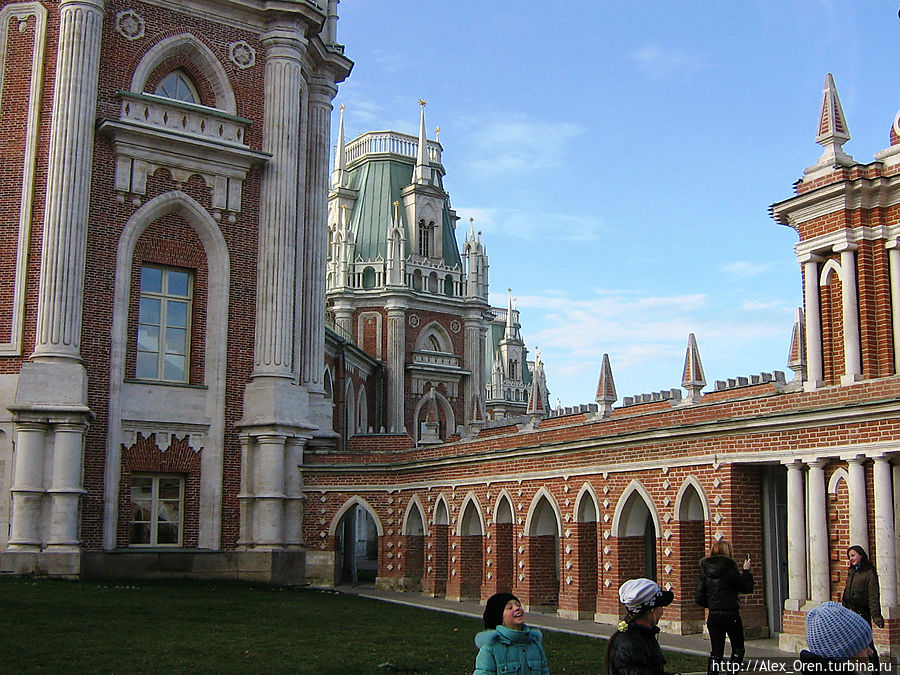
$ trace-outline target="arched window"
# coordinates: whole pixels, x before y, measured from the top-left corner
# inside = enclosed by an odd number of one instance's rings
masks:
[[[187,75],[183,70],[178,69],[171,72],[162,79],[157,86],[154,93],[159,96],[189,103],[199,103],[200,98],[195,86]]]
[[[418,251],[420,256],[427,257],[430,255],[430,227],[426,224],[424,220],[420,220],[418,227]]]
[[[433,334],[428,336],[428,342],[429,348],[433,351],[439,352],[443,351],[441,345],[436,336]]]

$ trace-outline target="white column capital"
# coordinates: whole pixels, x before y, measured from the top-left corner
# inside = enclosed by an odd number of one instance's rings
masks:
[[[813,263],[816,264],[824,262],[824,258],[816,253],[809,252],[805,252],[797,255],[797,259],[799,263],[804,265]]]
[[[853,252],[858,250],[858,245],[853,242],[840,242],[832,246],[832,252],[837,253]]]

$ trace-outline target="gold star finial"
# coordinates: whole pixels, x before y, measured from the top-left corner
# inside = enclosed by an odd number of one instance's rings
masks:
[[[426,107],[427,105],[427,101],[424,99],[419,99],[419,105],[423,107]]]
[[[436,137],[436,141],[439,142],[441,129],[440,126],[437,126],[435,130]]]
[[[341,111],[344,111],[345,107],[345,106],[342,102],[339,107]]]

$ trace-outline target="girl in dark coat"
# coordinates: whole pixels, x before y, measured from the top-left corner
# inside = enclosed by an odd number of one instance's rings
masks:
[[[674,598],[673,592],[664,591],[652,580],[641,578],[627,581],[619,588],[619,597],[627,612],[626,618],[618,623],[618,631],[609,639],[607,647],[607,671],[609,675],[666,675],[664,668],[665,662],[657,637],[659,630],[657,625],[662,615],[664,607],[670,604]]]
[[[701,574],[695,594],[695,600],[700,606],[708,608],[707,625],[711,644],[708,671],[713,673],[714,663],[721,664],[724,658],[725,639],[727,635],[731,643],[731,663],[741,664],[745,653],[743,628],[738,593],[752,593],[754,583],[750,568],[751,564],[749,554],[743,564],[743,568],[740,572],[733,558],[733,548],[727,540],[720,540],[712,546],[709,557],[701,560]]]
[[[871,626],[873,622],[880,628],[884,627],[884,621],[880,609],[880,591],[877,573],[866,552],[863,548],[857,545],[848,547],[847,555],[850,566],[844,591],[842,597],[841,604],[859,615],[868,622]],[[870,660],[873,664],[878,664],[878,656],[873,643],[871,647],[872,653]]]

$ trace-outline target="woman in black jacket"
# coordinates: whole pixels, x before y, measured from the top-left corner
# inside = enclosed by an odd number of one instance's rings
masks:
[[[673,592],[661,590],[656,582],[645,578],[627,580],[619,589],[619,598],[627,613],[624,619],[618,623],[617,630],[608,641],[606,658],[608,675],[668,675],[664,668],[665,662],[657,637],[660,631],[657,625],[665,608],[674,600]]]
[[[731,662],[738,664],[742,663],[745,652],[743,626],[740,614],[739,593],[751,593],[755,584],[750,569],[751,563],[749,554],[743,564],[743,568],[740,572],[733,558],[733,547],[728,541],[720,540],[712,546],[709,557],[701,561],[701,574],[695,594],[695,600],[699,605],[708,609],[707,625],[711,644],[708,672],[713,672],[714,663],[721,664],[723,660],[726,634],[731,643]]]

